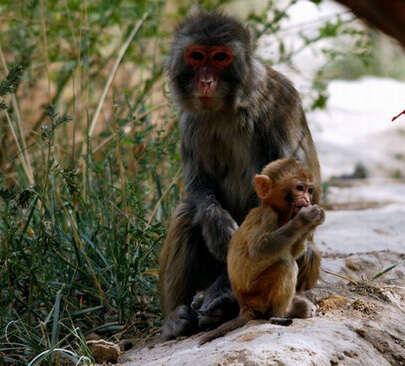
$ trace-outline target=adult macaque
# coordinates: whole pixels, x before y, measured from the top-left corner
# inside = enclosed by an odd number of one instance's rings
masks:
[[[274,317],[295,317],[306,318],[314,315],[315,307],[309,300],[296,295],[298,268],[296,261],[304,252],[308,235],[324,221],[324,212],[318,205],[311,205],[315,188],[311,174],[303,165],[292,158],[285,158],[273,162],[264,168],[261,175],[256,175],[254,179],[257,194],[262,202],[261,206],[251,210],[240,227],[234,234],[230,242],[227,258],[228,273],[233,292],[240,306],[239,316],[201,337],[200,345],[205,343],[245,324],[251,319]]]
[[[229,239],[250,210],[259,204],[251,182],[253,178],[268,162],[287,156],[292,156],[306,163],[313,174],[315,187],[318,187],[320,176],[318,159],[297,91],[286,78],[274,70],[265,66],[253,56],[253,43],[249,32],[239,21],[225,15],[213,13],[201,13],[189,17],[180,25],[174,37],[171,53],[167,63],[167,69],[171,91],[181,113],[180,124],[182,135],[181,149],[184,166],[185,199],[179,206],[171,222],[160,258],[160,286],[162,310],[167,317],[162,330],[162,339],[168,339],[187,333],[204,317],[208,319],[222,307],[220,296],[208,296],[218,291],[207,291],[203,301],[205,310],[196,312],[190,305],[197,291],[207,289],[226,269],[226,258]],[[314,286],[319,274],[320,256],[312,242],[298,260],[299,270],[297,289],[305,290]],[[314,203],[319,201],[319,189],[314,194]],[[194,331],[201,329],[198,325]]]

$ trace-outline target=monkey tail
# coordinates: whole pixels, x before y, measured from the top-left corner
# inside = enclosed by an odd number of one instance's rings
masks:
[[[249,321],[253,319],[252,314],[240,311],[238,317],[231,320],[221,325],[217,328],[210,331],[201,337],[199,341],[200,346],[212,340],[225,335],[226,334],[231,331],[241,327]]]

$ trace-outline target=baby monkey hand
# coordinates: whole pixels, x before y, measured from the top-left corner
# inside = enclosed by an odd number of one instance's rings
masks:
[[[305,225],[309,225],[313,227],[317,226],[323,223],[325,218],[325,214],[323,209],[317,205],[315,204],[316,205],[312,205],[305,207],[301,208],[297,215],[297,219],[301,221],[301,223]]]

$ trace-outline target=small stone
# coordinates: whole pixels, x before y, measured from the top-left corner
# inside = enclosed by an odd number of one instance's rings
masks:
[[[119,357],[121,353],[119,345],[101,339],[99,340],[91,340],[86,342],[95,359],[99,363],[108,362],[113,363],[117,363]]]

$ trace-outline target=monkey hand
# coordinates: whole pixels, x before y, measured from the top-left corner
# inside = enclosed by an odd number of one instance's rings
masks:
[[[237,223],[234,220],[229,213],[216,203],[211,203],[206,209],[202,223],[202,232],[208,248],[212,255],[218,260],[222,262],[226,262],[227,249],[231,237],[238,227]]]
[[[173,312],[169,314],[165,320],[161,329],[160,341],[166,341],[175,338],[179,336],[186,336],[190,335],[194,333],[198,330],[197,318],[197,314],[194,310],[189,307],[185,305],[181,305],[176,308]]]
[[[297,215],[297,218],[303,225],[308,226],[315,227],[323,223],[323,222],[325,218],[325,214],[323,209],[317,205],[312,205],[305,207],[301,208]]]
[[[204,300],[205,292],[203,291],[198,291],[196,295],[193,298],[190,306],[191,306],[192,309],[196,311],[200,309],[202,305]]]
[[[230,289],[222,294],[217,293],[215,294],[206,294],[200,308],[197,310],[198,316],[198,325],[200,329],[211,329],[219,325],[224,322],[233,318],[237,316],[239,311],[239,306],[237,301]]]

